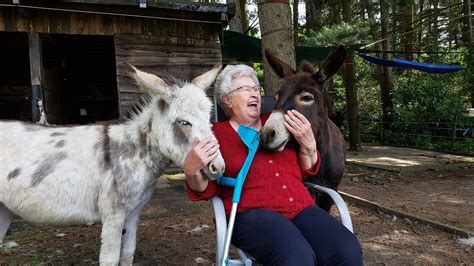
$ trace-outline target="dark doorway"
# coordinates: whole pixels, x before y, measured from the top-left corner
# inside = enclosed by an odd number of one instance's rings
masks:
[[[16,120],[31,121],[32,117],[31,112],[31,85],[29,61],[29,51],[28,36],[26,33],[6,32],[0,32],[0,119]]]
[[[119,115],[118,108],[118,97],[116,77],[115,51],[113,37],[106,36],[68,35],[51,34],[42,36],[43,64],[44,82],[43,87],[45,98],[45,106],[48,122],[58,124],[85,124],[100,121],[118,119]]]

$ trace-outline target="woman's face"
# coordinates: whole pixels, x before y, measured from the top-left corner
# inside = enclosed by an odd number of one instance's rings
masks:
[[[247,76],[236,77],[232,82],[233,88],[231,92],[227,95],[227,99],[226,103],[230,111],[230,115],[234,120],[244,122],[252,122],[260,116],[261,100],[260,89],[255,86],[257,86],[253,80],[253,79]]]

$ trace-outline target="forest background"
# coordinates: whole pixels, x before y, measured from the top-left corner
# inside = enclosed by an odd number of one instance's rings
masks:
[[[466,115],[468,108],[474,108],[474,46],[472,40],[472,0],[270,0],[209,0],[203,2],[236,3],[236,16],[231,20],[227,29],[262,39],[262,49],[271,48],[285,61],[296,68],[294,46],[330,47],[340,45],[358,45],[359,49],[348,56],[344,65],[329,86],[332,104],[331,108],[332,118],[340,127],[348,141],[350,150],[361,150],[361,143],[378,143],[388,145],[404,146],[474,155],[474,118]],[[395,57],[429,64],[461,64],[462,70],[454,73],[444,74],[427,73],[405,68],[382,67],[365,61],[357,53],[383,58],[389,60]],[[274,95],[279,79],[267,70],[267,62],[244,62],[253,64],[262,81],[265,95]],[[312,62],[316,67],[319,62]]]

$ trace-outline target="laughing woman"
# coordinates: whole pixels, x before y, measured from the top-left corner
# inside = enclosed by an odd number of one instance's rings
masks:
[[[309,175],[314,175],[319,171],[320,159],[315,140],[309,121],[297,111],[291,110],[285,114],[285,126],[293,134],[300,145],[299,152],[289,147],[278,153],[271,153],[260,149],[256,154],[246,178],[237,212],[232,239],[232,244],[250,254],[265,265],[362,265],[362,254],[359,242],[353,234],[334,218],[314,204],[311,196],[302,183],[302,179]],[[270,114],[260,114],[261,100],[259,83],[253,69],[245,65],[229,65],[219,75],[216,81],[214,95],[230,120],[215,123],[213,129],[217,140],[213,139],[196,140],[193,148],[186,158],[184,168],[187,184],[187,194],[192,201],[207,200],[218,194],[222,199],[228,216],[231,208],[233,188],[219,186],[216,182],[205,179],[200,173],[202,168],[217,155],[219,148],[226,164],[225,176],[236,176],[246,158],[248,150],[237,134],[238,127],[242,124],[260,131]]]

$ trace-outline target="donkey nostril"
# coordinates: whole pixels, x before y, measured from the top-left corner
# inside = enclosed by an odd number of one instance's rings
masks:
[[[217,167],[212,163],[209,165],[209,169],[212,174],[216,174],[218,171]]]
[[[269,139],[270,141],[274,140],[274,139],[276,135],[276,131],[275,130],[271,130]]]

